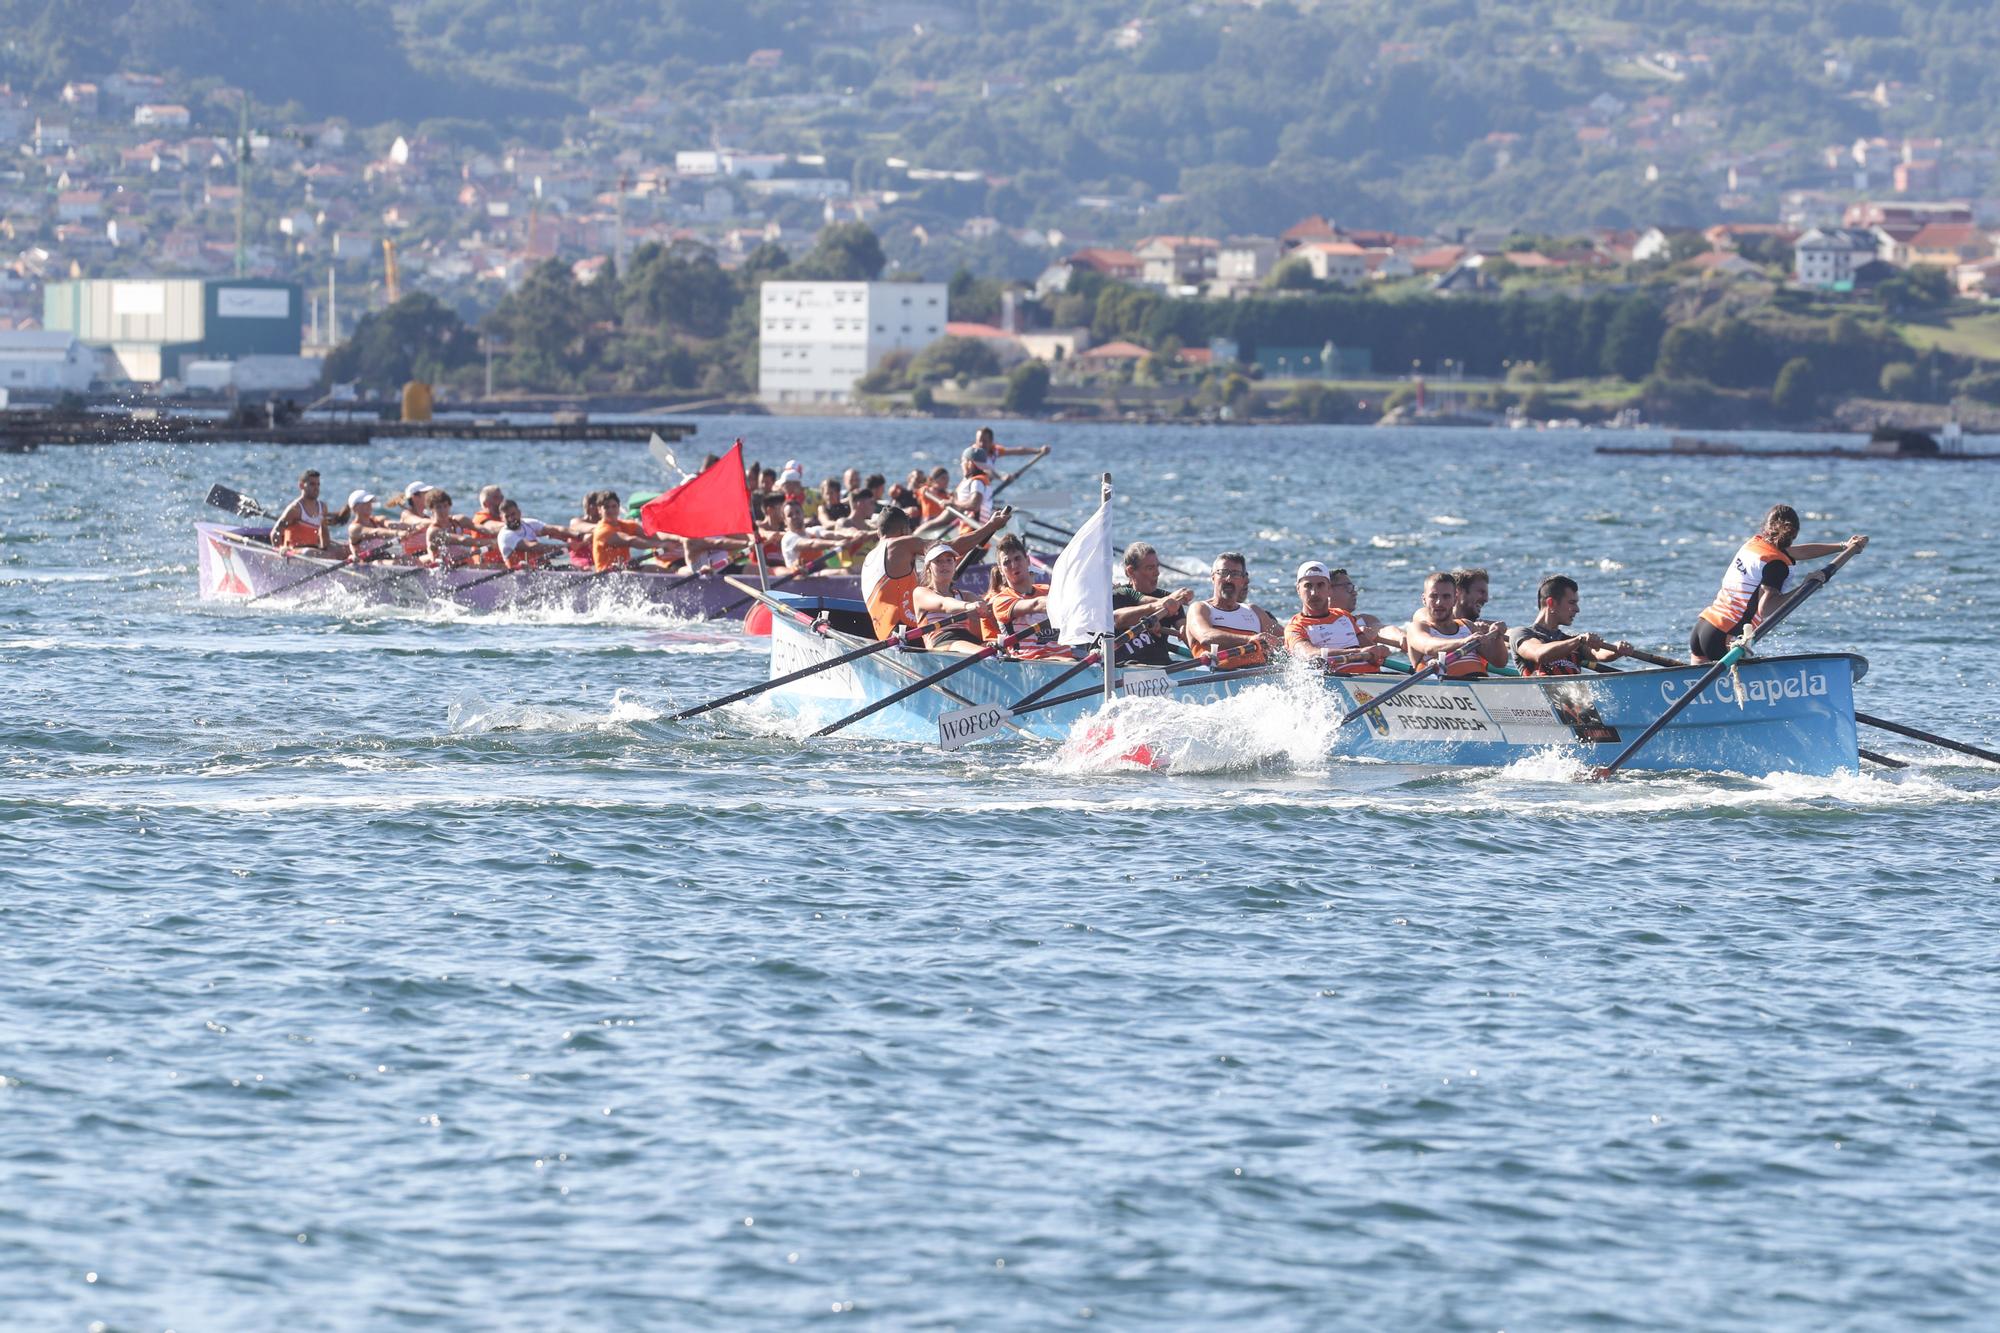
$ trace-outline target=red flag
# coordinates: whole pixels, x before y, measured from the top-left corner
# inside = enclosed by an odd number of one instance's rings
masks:
[[[673,489],[643,504],[639,516],[645,533],[695,538],[746,535],[754,530],[742,456],[742,442],[739,438],[722,458]]]

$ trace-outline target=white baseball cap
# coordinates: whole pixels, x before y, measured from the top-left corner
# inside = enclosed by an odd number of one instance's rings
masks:
[[[959,554],[954,546],[946,542],[938,542],[927,548],[924,554],[922,564],[928,565],[941,556],[949,554],[955,557]]]
[[[405,500],[416,495],[428,492],[431,488],[428,483],[417,481],[410,484],[403,493]]]
[[[347,507],[351,509],[357,505],[364,503],[374,503],[377,497],[373,494],[361,489],[357,489],[351,492],[347,500]]]
[[[790,483],[797,483],[803,486],[803,474],[796,465],[789,465],[779,474],[778,481],[780,486]]]
[[[1309,577],[1330,578],[1328,568],[1320,561],[1309,560],[1298,566],[1295,576],[1295,581],[1302,581]]]

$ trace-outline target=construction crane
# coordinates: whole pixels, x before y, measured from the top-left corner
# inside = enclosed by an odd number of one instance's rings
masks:
[[[388,304],[393,305],[399,298],[399,273],[395,240],[385,237],[382,242],[385,270],[385,287]]]

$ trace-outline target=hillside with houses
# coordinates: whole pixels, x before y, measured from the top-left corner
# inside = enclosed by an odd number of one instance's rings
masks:
[[[353,340],[359,322],[415,292],[480,337],[478,374],[499,389],[681,388],[743,394],[758,388],[756,279],[796,271],[829,228],[866,229],[882,263],[824,270],[833,277],[948,280],[957,335],[1076,376],[1085,353],[1117,376],[1213,377],[1197,360],[1234,351],[1252,379],[1434,373],[1522,378],[1550,364],[1519,331],[1429,357],[1391,328],[1443,303],[1647,305],[1663,330],[1653,362],[1618,357],[1625,384],[1704,382],[1769,392],[1788,357],[1753,357],[1762,385],[1676,357],[1725,324],[1771,330],[1771,346],[1796,351],[1807,323],[1873,342],[1872,383],[1823,386],[1822,394],[1977,396],[2000,343],[1983,309],[1999,282],[1996,37],[1976,9],[1869,1],[1777,7],[1665,0],[1515,6],[988,2],[826,6],[489,3],[68,6],[11,1],[0,130],[18,149],[0,169],[0,324],[40,331],[46,284],[63,279],[240,275],[299,284],[303,349],[320,356]],[[581,330],[562,351],[520,334],[527,310]],[[1146,354],[1121,368],[1103,349],[1120,342]],[[1309,309],[1345,323],[1304,328]],[[895,393],[928,388],[897,371]]]

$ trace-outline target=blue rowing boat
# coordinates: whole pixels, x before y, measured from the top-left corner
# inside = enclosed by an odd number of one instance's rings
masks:
[[[1551,748],[1571,753],[1589,765],[1607,761],[1686,692],[1704,671],[1692,667],[1639,669],[1587,676],[1482,678],[1420,681],[1333,734],[1332,755],[1430,766],[1499,766]],[[1865,658],[1844,652],[1749,659],[1724,676],[1674,719],[1630,765],[1653,770],[1823,774],[1859,768],[1852,687],[1868,670]],[[983,710],[1004,710],[1072,665],[1064,661],[992,659],[976,664],[857,723],[843,735],[955,746],[952,731]],[[1364,706],[1407,678],[1400,674],[1326,677],[1291,664],[1247,670],[1122,671],[1120,692],[1169,697],[1183,703],[1216,704],[1263,687],[1272,708],[1299,708],[1298,688],[1330,690],[1341,712]],[[959,660],[953,655],[892,648],[779,687],[765,696],[777,710],[814,728],[839,719]],[[773,593],[770,680],[852,651],[871,640],[861,602]],[[983,719],[991,735],[1060,742],[1101,704],[1095,690],[1054,707]],[[1071,683],[1086,690],[1102,678],[1095,667]]]

